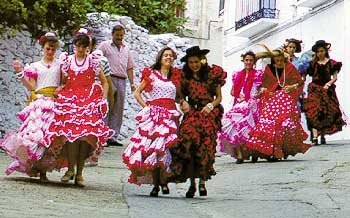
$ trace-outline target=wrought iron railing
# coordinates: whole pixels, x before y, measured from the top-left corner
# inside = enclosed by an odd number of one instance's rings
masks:
[[[241,28],[262,18],[267,18],[276,19],[278,18],[279,10],[276,9],[276,0],[236,0],[236,11],[235,30],[237,30]]]

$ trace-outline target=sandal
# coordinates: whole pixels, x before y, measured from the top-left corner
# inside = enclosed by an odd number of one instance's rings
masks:
[[[70,181],[68,180],[73,180],[74,176],[74,172],[73,171],[69,171],[69,169],[61,179],[61,182],[66,183]]]
[[[46,174],[47,173],[40,173],[40,182],[45,183],[49,182],[49,180]]]
[[[79,186],[80,187],[85,187],[84,180],[83,176],[81,175],[77,175],[75,178],[75,185]]]
[[[161,188],[162,194],[169,194],[170,192],[170,191],[167,185],[161,185]]]
[[[195,186],[191,185],[186,193],[186,198],[193,198],[196,191],[196,190]]]
[[[150,191],[150,196],[153,197],[158,197],[158,192],[160,191],[159,186],[154,186],[151,192]]]
[[[205,187],[205,184],[199,184],[199,195],[202,196],[207,196],[207,191]]]

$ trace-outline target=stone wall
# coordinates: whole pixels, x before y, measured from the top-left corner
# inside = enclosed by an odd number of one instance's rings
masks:
[[[20,59],[24,63],[28,63],[39,60],[41,53],[40,46],[35,43],[30,37],[29,33],[24,31],[16,34],[16,36],[8,39],[7,36],[3,36],[0,40],[0,132],[2,135],[6,132],[17,129],[20,123],[16,115],[25,105],[26,91],[20,81],[13,72],[12,63],[14,59]],[[111,30],[116,22],[121,22],[127,29],[125,40],[129,46],[136,65],[134,70],[136,77],[136,83],[139,82],[139,75],[141,71],[145,66],[149,66],[154,63],[157,52],[165,46],[169,46],[177,52],[179,57],[183,56],[186,49],[191,46],[189,41],[180,38],[172,34],[150,35],[148,30],[135,24],[131,18],[124,16],[111,16],[105,13],[99,14],[88,14],[89,21],[86,26],[97,39],[98,43],[111,38]],[[129,137],[134,131],[136,125],[134,118],[140,108],[133,96],[128,83],[123,124],[120,137],[121,140]],[[175,65],[180,66],[179,58]]]

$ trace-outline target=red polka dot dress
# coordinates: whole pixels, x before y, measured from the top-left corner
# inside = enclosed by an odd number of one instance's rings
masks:
[[[302,90],[303,81],[294,67],[289,62],[285,67],[284,76],[281,72],[280,81],[278,84],[275,74],[270,70],[271,66],[267,66],[264,73],[262,87],[268,88],[263,96],[262,101],[260,115],[258,123],[250,133],[250,137],[245,146],[249,149],[253,150],[259,153],[259,156],[264,157],[280,159],[289,155],[294,155],[298,153],[305,153],[310,147],[310,145],[303,142],[307,139],[307,135],[301,125],[301,118],[300,113],[297,107],[297,100]],[[290,85],[299,83],[299,88],[287,93],[283,89],[286,85]]]
[[[102,98],[103,92],[101,85],[95,82],[95,76],[100,73],[99,57],[94,54],[89,55],[81,65],[77,65],[75,55],[69,56],[62,54],[60,58],[61,62],[61,68],[67,78],[67,81],[64,87],[58,94],[55,104],[55,118],[49,129],[50,133],[46,139],[46,143],[50,144],[58,138],[58,137],[63,136],[65,141],[73,142],[77,140],[84,140],[90,137],[96,139],[98,142],[90,146],[90,155],[97,150],[101,150],[106,143],[107,139],[111,137],[115,132],[104,123],[103,119],[106,115],[108,108],[106,100]],[[55,143],[50,148],[51,152],[57,156],[60,154],[63,147],[63,143]]]

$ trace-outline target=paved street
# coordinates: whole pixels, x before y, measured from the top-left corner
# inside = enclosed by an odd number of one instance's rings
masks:
[[[325,145],[311,148],[306,155],[299,155],[280,162],[272,163],[261,161],[255,164],[249,163],[238,165],[234,164],[234,160],[227,156],[218,154],[216,163],[217,175],[207,185],[208,197],[196,197],[192,199],[184,198],[189,184],[170,185],[171,195],[152,198],[148,196],[152,186],[134,186],[126,183],[128,173],[121,161],[120,155],[123,148],[115,147],[108,147],[100,160],[99,167],[92,167],[86,168],[85,175],[87,188],[82,189],[69,185],[58,183],[59,179],[63,172],[55,172],[48,175],[51,182],[47,184],[41,184],[35,179],[30,179],[20,174],[15,174],[10,176],[0,175],[0,217],[133,217],[137,218],[174,217],[226,217],[235,218],[266,217],[271,218],[326,217],[348,218],[350,213],[350,141],[335,141]],[[6,154],[0,153],[0,168],[4,169],[8,161]]]

